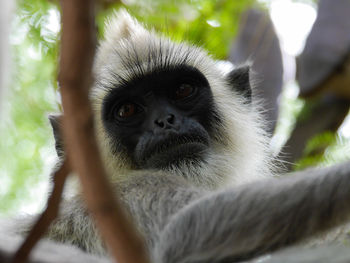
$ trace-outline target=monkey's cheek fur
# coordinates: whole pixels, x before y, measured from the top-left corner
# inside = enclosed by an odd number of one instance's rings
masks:
[[[173,167],[179,167],[186,163],[190,163],[193,165],[202,161],[206,152],[208,151],[209,147],[207,144],[199,142],[189,142],[182,144],[177,144],[169,146],[165,148],[161,148],[145,159],[144,160],[143,165],[142,163],[143,168],[148,168],[155,169],[153,168],[161,169],[165,169]]]

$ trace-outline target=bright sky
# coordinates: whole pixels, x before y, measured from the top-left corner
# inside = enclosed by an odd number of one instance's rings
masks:
[[[295,56],[301,53],[303,49],[306,38],[316,18],[316,12],[315,8],[310,5],[302,3],[294,2],[290,0],[272,0],[270,6],[270,12],[271,18],[274,23],[276,31],[280,38],[282,49],[289,55]]]

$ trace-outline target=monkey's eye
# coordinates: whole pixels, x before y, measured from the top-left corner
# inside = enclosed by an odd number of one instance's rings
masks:
[[[115,114],[115,117],[123,119],[128,118],[132,116],[138,112],[138,106],[135,104],[131,102],[127,102],[118,107],[114,114]]]
[[[192,95],[195,91],[195,87],[189,84],[182,84],[176,89],[175,94],[175,98],[176,100],[180,100],[188,97]]]

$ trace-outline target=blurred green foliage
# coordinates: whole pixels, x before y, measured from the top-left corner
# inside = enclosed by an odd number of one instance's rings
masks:
[[[296,170],[300,170],[304,169],[308,167],[316,166],[328,166],[337,163],[349,160],[350,158],[350,141],[339,133],[323,132],[325,133],[315,135],[314,137],[309,140],[304,151],[304,157],[299,160],[296,164]]]
[[[255,0],[237,0],[233,1],[225,0],[172,0],[168,1],[160,0],[129,1],[122,1],[130,4],[115,4],[99,13],[97,20],[100,31],[103,36],[103,24],[104,18],[120,7],[124,7],[134,16],[140,21],[175,40],[181,41],[185,40],[191,43],[202,46],[218,59],[222,59],[226,58],[232,40],[237,31],[239,23],[240,15],[249,7],[263,8],[262,4],[257,4]]]
[[[19,209],[23,202],[31,202],[36,196],[31,193],[33,187],[41,187],[39,183],[43,178],[45,159],[48,154],[48,147],[51,137],[47,119],[47,112],[56,111],[55,92],[55,82],[57,54],[57,35],[46,28],[49,18],[50,10],[55,7],[46,1],[18,1],[19,7],[14,18],[11,38],[13,62],[12,80],[5,103],[4,112],[5,117],[1,123],[0,131],[4,140],[0,140],[0,154],[1,158],[0,175],[0,212],[6,212]]]

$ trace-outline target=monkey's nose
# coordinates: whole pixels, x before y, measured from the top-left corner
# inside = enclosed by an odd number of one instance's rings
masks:
[[[172,128],[174,127],[175,121],[175,116],[173,114],[169,114],[167,115],[159,118],[154,121],[155,125],[163,129]]]

